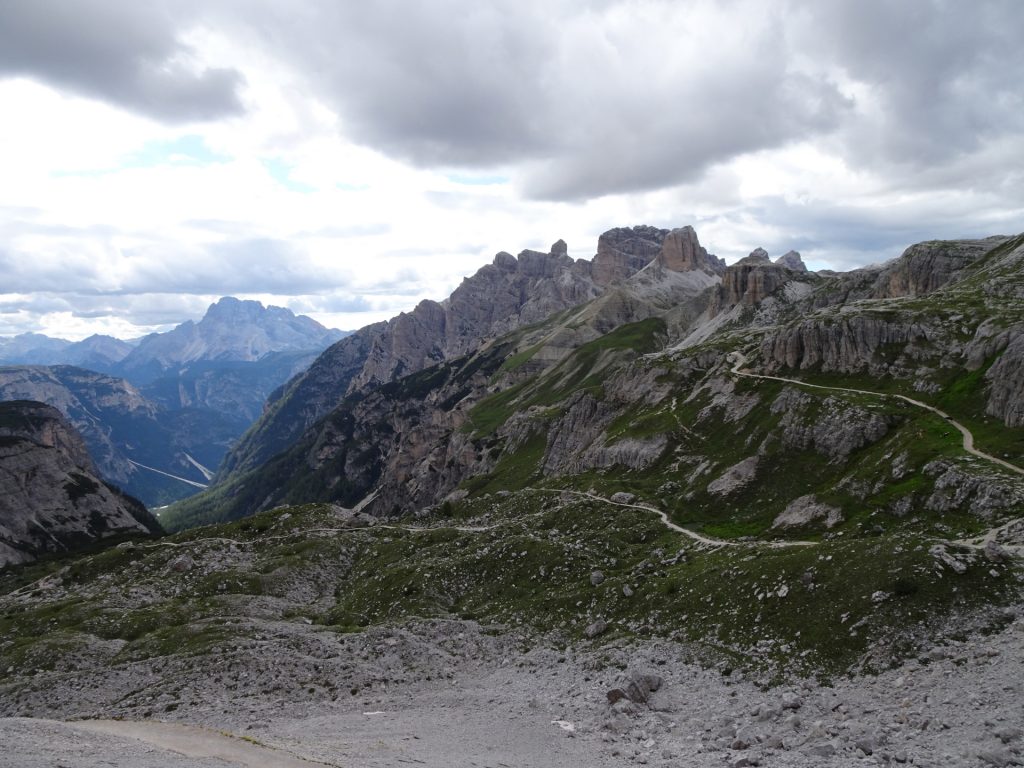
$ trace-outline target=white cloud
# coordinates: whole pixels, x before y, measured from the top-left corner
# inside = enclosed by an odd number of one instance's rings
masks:
[[[600,232],[618,225],[695,226],[708,248],[731,261],[762,245],[775,254],[796,246],[813,265],[844,268],[893,256],[915,239],[1024,230],[1024,103],[1024,56],[1011,38],[1024,19],[1020,4],[990,0],[967,7],[940,0],[767,4],[752,2],[529,2],[397,4],[187,2],[156,10],[108,0],[103,17],[125,13],[121,41],[90,24],[84,46],[67,53],[50,44],[75,27],[66,17],[39,38],[49,45],[1,58],[0,180],[0,334],[39,329],[71,338],[114,329],[129,336],[199,315],[220,295],[232,294],[290,307],[346,329],[391,316],[425,298],[440,299],[500,250],[542,249],[564,237],[574,257],[591,257]],[[145,79],[146,61],[186,61],[176,96],[153,100],[177,85]],[[115,60],[137,73],[127,80],[109,75]],[[204,71],[235,72],[219,86]]]

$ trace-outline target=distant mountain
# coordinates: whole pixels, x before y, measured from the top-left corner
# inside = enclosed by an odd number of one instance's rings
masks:
[[[267,397],[281,384],[307,367],[323,349],[346,335],[343,331],[326,328],[312,319],[279,307],[265,307],[258,302],[225,297],[212,305],[198,324],[188,320],[167,333],[147,335],[112,371],[137,385],[145,395],[169,409],[190,408],[207,408],[248,424],[260,415]]]
[[[118,369],[118,365],[132,352],[138,342],[123,341],[108,335],[102,335],[96,334],[78,342],[72,343],[61,351],[59,363],[107,373],[111,373]]]
[[[11,337],[0,337],[0,364],[46,365],[59,363],[63,361],[63,352],[73,343],[65,340],[52,338],[42,334],[26,333]]]
[[[279,307],[265,307],[257,301],[245,301],[230,297],[225,297],[209,307],[205,315],[198,323],[187,321],[168,332],[152,334],[144,338],[120,363],[119,372],[136,383],[146,383],[172,372],[180,372],[192,363],[207,361],[255,362],[273,353],[319,351],[343,337],[344,333],[335,329],[328,329],[309,317],[296,315],[287,309]]]
[[[288,309],[226,297],[211,305],[200,322],[186,321],[167,333],[155,333],[138,340],[124,341],[108,336],[96,335],[75,343],[38,334],[25,334],[11,338],[0,338],[0,365],[69,365],[114,376],[132,383],[152,407],[169,411],[200,409],[218,414],[213,420],[217,433],[236,437],[261,414],[268,396],[284,382],[304,370],[329,345],[346,336],[346,332],[326,328],[307,316],[297,316]],[[206,456],[214,468],[220,457],[221,439],[214,444],[216,459]],[[122,471],[107,476],[116,482],[128,481]],[[149,493],[139,490],[140,497],[151,498]]]
[[[128,534],[148,535],[160,532],[160,526],[142,505],[101,480],[80,436],[57,409],[42,403],[27,401],[0,402],[0,566],[33,561],[43,553],[65,553],[107,537]]]
[[[210,409],[196,408],[169,409],[147,398],[132,383],[108,375],[69,366],[0,366],[0,401],[29,400],[44,402],[58,409],[82,435],[101,476],[151,506],[165,504],[195,493],[206,483],[206,475],[197,466],[216,468],[228,447],[245,428],[248,422]]]

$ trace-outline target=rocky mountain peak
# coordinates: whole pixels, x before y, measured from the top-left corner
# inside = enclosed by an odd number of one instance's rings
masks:
[[[212,322],[230,319],[247,318],[257,318],[265,312],[281,308],[265,307],[260,302],[252,300],[244,300],[228,296],[220,299],[209,306],[201,322]]]
[[[0,337],[0,363],[7,364],[15,363],[34,364],[50,364],[59,360],[62,353],[71,343],[62,339],[54,339],[42,334],[32,333],[25,333],[10,337]]]
[[[573,264],[573,260],[567,256],[565,252],[556,252],[546,253],[524,249],[518,256],[518,271],[521,275],[533,278],[554,278],[561,269],[570,268]]]
[[[553,243],[550,249],[551,254],[556,255],[567,255],[567,245],[564,240],[560,239]]]
[[[505,272],[514,272],[518,267],[518,261],[515,256],[502,250],[495,255],[492,265]]]
[[[802,259],[800,253],[794,250],[790,250],[775,260],[774,264],[785,268],[795,272],[808,272],[807,268]]]
[[[662,247],[657,257],[657,262],[667,269],[674,271],[681,272],[700,270],[710,274],[723,274],[725,267],[724,262],[706,251],[700,243],[697,234],[691,225],[670,231],[664,238]]]
[[[167,333],[149,335],[121,362],[125,373],[138,377],[143,369],[151,369],[155,375],[184,364],[206,360],[256,361],[273,352],[321,349],[342,336],[340,331],[326,328],[311,318],[296,315],[285,307],[264,307],[261,302],[225,297],[210,306],[200,322],[186,321]]]
[[[640,270],[652,261],[660,254],[669,230],[643,225],[625,228],[614,228],[602,234],[598,241],[597,252],[593,259],[591,272],[594,283],[602,287],[622,282]]]
[[[772,262],[769,255],[765,249],[758,247],[753,250],[748,256],[737,262],[737,265],[746,265],[769,264]]]

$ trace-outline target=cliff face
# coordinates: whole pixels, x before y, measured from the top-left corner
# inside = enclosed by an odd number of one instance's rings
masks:
[[[548,254],[526,250],[516,257],[501,251],[492,262],[464,281],[445,302],[423,301],[412,311],[385,322],[366,327],[329,348],[303,373],[298,375],[272,396],[267,412],[225,460],[221,475],[259,465],[292,443],[303,431],[341,402],[346,393],[381,384],[466,353],[488,339],[545,319],[550,315],[588,301],[599,294],[587,262],[576,262],[567,256],[565,243],[559,240]]]
[[[679,272],[702,271],[708,274],[721,276],[726,270],[724,261],[710,254],[701,244],[693,227],[687,226],[669,231],[663,241],[661,249],[656,258],[657,263],[669,270]]]
[[[1024,329],[1006,347],[1002,353],[985,374],[985,380],[989,383],[990,393],[988,398],[986,412],[998,418],[1008,427],[1024,427]]]
[[[161,527],[140,503],[104,483],[99,477],[81,438],[57,410],[41,403],[26,401],[0,403],[0,566],[32,561],[42,554],[68,552],[107,537],[128,534],[156,534]]]
[[[630,228],[615,228],[604,233],[599,237],[597,251],[592,261],[591,273],[595,284],[604,287],[623,281],[640,270],[657,257],[668,234],[668,230],[647,226],[637,226]]]
[[[958,279],[965,270],[994,246],[993,240],[965,240],[961,241],[926,242],[911,246],[896,260],[885,267],[878,276],[873,289],[873,298],[889,298],[923,296],[929,294]]]
[[[929,339],[929,329],[926,325],[865,315],[825,320],[809,319],[766,334],[761,344],[761,356],[772,370],[791,369],[795,370],[817,368],[826,372],[852,373],[865,370],[874,373],[880,373],[875,368],[877,353],[888,345],[904,346]]]
[[[786,266],[785,259],[793,263],[790,253],[774,264],[763,249],[758,248],[745,258],[725,269],[722,278],[722,283],[712,309],[712,315],[723,313],[739,305],[754,306],[759,304],[792,279],[794,271],[799,271]]]

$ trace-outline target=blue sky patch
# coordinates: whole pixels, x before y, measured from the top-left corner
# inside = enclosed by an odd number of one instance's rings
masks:
[[[316,191],[313,187],[291,179],[291,173],[294,167],[279,158],[262,159],[262,164],[272,178],[280,185],[291,191],[302,193],[310,193]]]
[[[125,157],[121,167],[128,168],[140,168],[170,165],[206,166],[230,161],[230,157],[215,153],[208,148],[202,136],[192,134],[165,141],[149,141],[139,150]]]
[[[446,176],[447,180],[455,184],[475,186],[486,186],[506,184],[511,180],[507,177],[495,175],[489,176],[484,176],[453,174]]]

